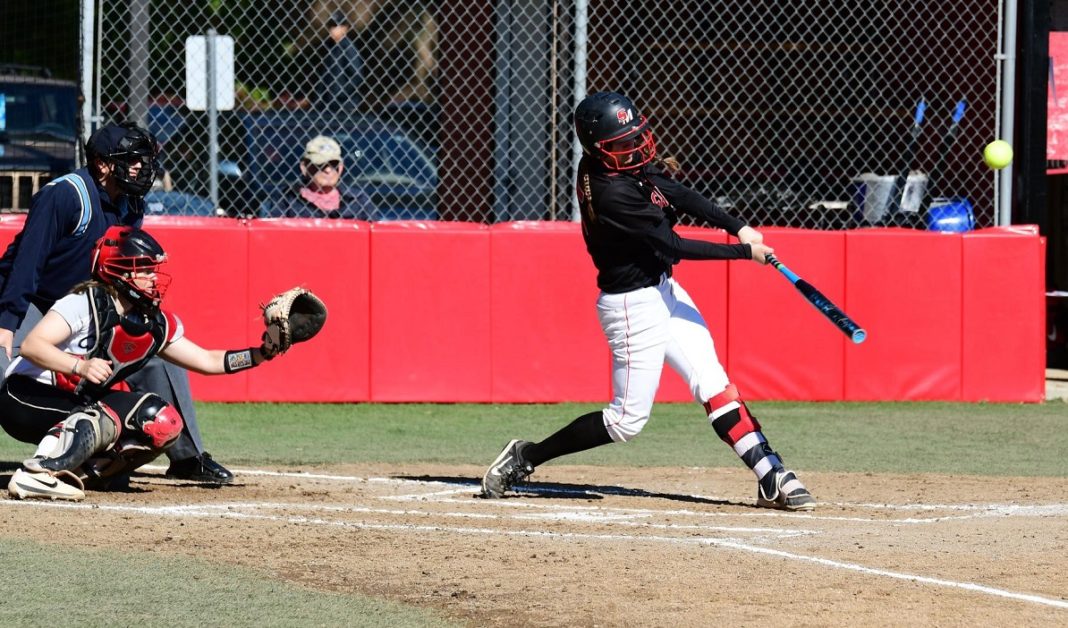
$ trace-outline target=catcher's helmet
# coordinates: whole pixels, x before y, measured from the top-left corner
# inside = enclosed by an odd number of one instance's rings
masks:
[[[650,162],[655,156],[656,146],[647,118],[640,114],[630,99],[616,92],[598,92],[588,96],[575,108],[574,119],[577,136],[585,152],[603,162],[606,167],[615,170],[629,170],[641,167]]]
[[[159,145],[152,133],[132,122],[125,122],[118,124],[110,124],[100,128],[91,135],[85,147],[87,157],[91,159],[96,158],[106,161],[114,166],[113,174],[120,189],[125,193],[133,196],[142,197],[150,190],[156,178],[163,171],[159,162]],[[136,165],[140,165],[139,170],[132,167]]]
[[[104,236],[97,241],[93,252],[91,273],[94,278],[117,289],[123,295],[139,306],[157,309],[170,282],[170,276],[158,272],[167,256],[160,244],[148,233],[138,228],[117,225],[108,228]]]

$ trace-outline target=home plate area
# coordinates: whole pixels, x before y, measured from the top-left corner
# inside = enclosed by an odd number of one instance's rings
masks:
[[[480,573],[486,560],[470,548],[522,547],[521,553],[542,557],[581,546],[584,558],[569,557],[569,569],[597,571],[600,561],[633,553],[668,573],[728,572],[738,563],[789,572],[800,596],[805,596],[806,578],[827,578],[844,584],[882,582],[891,589],[904,583],[912,596],[963,596],[1011,614],[1022,607],[1068,620],[1068,579],[1057,563],[1068,538],[1068,504],[1039,499],[1057,494],[1055,479],[1032,478],[991,482],[989,478],[822,473],[803,475],[821,503],[814,512],[794,513],[755,508],[752,477],[733,469],[656,469],[548,466],[503,499],[489,500],[478,497],[481,468],[422,464],[401,468],[379,465],[308,471],[236,469],[237,485],[215,488],[169,481],[156,466],[132,478],[128,491],[90,494],[84,503],[3,500],[5,516],[17,511],[79,511],[79,519],[131,519],[150,529],[152,519],[181,520],[187,534],[238,529],[242,544],[260,538],[262,554],[298,552],[308,535],[341,551],[352,538],[377,540],[378,546],[362,546],[359,555],[398,563],[428,560],[416,547],[433,548],[455,573]]]

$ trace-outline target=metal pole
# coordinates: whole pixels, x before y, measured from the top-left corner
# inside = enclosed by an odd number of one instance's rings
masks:
[[[586,96],[587,64],[587,56],[588,0],[576,0],[575,33],[575,68],[573,86],[573,111]],[[572,182],[576,179],[580,160],[582,156],[582,149],[577,137],[573,140],[572,156],[573,166],[572,171],[573,175]],[[573,205],[572,214],[572,220],[576,222],[581,221],[581,211],[575,190],[572,194]]]
[[[207,96],[207,107],[209,127],[208,163],[209,167],[209,194],[214,208],[217,212],[219,208],[218,173],[218,131],[217,88],[216,84],[217,80],[216,38],[217,32],[213,29],[209,29],[206,36]]]
[[[999,42],[1000,49],[996,57],[1001,67],[1001,91],[999,95],[998,114],[999,120],[998,137],[1014,145],[1016,37],[1017,27],[1017,0],[1004,0],[1003,36]],[[1012,218],[1012,183],[1013,165],[1011,164],[997,172],[996,190],[998,195],[995,208],[998,217],[997,224],[1003,226],[1011,224]]]
[[[99,22],[96,29],[95,44],[95,56],[94,73],[95,89],[93,101],[93,123],[99,123],[103,121],[101,109],[102,91],[102,65],[101,61],[103,41],[102,34],[104,27],[104,23],[103,0],[99,0],[97,7],[97,14]]]
[[[84,156],[81,152],[83,145],[87,142],[92,130],[93,116],[92,103],[94,67],[93,55],[96,14],[95,0],[82,0],[81,5],[80,67],[79,68],[80,88],[82,99],[80,117],[80,128],[81,142],[77,143],[76,152],[80,165],[84,165]]]
[[[511,0],[498,0],[495,9],[495,95],[494,140],[493,206],[494,222],[506,221],[510,217],[512,200],[510,192],[511,174],[511,135],[512,29]]]
[[[557,65],[558,61],[559,29],[559,2],[553,1],[550,55],[549,65],[550,71],[550,149],[549,153],[552,157],[550,164],[550,195],[550,220],[556,220],[559,204],[559,200],[557,191],[560,160],[557,154],[557,142],[559,131],[558,124],[559,120],[558,111],[558,104],[560,100]]]
[[[149,97],[150,69],[149,65],[150,57],[150,23],[149,0],[130,0],[129,49],[128,59],[129,65],[129,94],[128,99],[129,119],[143,127],[147,127],[147,110]]]

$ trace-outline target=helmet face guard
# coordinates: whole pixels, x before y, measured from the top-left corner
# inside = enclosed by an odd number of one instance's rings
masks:
[[[656,155],[656,144],[647,118],[639,113],[631,100],[624,95],[614,92],[597,92],[585,98],[576,108],[574,115],[576,134],[585,152],[600,161],[610,170],[630,170],[639,168],[649,163]]]
[[[170,276],[159,271],[167,257],[161,246],[147,233],[137,228],[114,226],[109,228],[103,237],[98,241],[94,250],[91,275],[100,281],[117,289],[120,294],[139,306],[153,310],[158,309],[171,280]]]
[[[132,127],[120,142],[116,151],[111,154],[110,159],[115,168],[115,176],[121,190],[128,194],[140,197],[145,195],[151,188],[157,176],[162,170],[158,157],[158,145],[153,135],[137,127]],[[134,167],[140,164],[140,168]]]
[[[154,136],[146,130],[130,122],[119,124],[126,131],[113,150],[105,154],[92,155],[105,161],[113,166],[112,175],[122,193],[137,197],[143,197],[151,188],[158,175],[163,172],[159,159],[159,146]]]
[[[641,167],[649,163],[656,156],[656,146],[652,131],[649,127],[647,118],[642,115],[638,127],[616,136],[595,143],[594,147],[598,157],[607,168],[615,170],[627,170]]]

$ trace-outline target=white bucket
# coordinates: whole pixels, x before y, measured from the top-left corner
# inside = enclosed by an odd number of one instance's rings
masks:
[[[897,175],[879,175],[872,173],[864,173],[854,178],[853,202],[860,212],[864,221],[868,223],[876,223],[883,219],[891,207],[890,194],[897,179]],[[898,206],[904,212],[916,213],[920,210],[928,179],[926,173],[914,172],[908,175]]]

